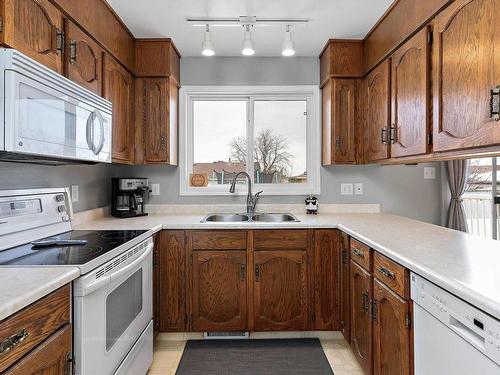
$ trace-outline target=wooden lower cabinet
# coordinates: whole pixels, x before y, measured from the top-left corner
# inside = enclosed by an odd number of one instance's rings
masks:
[[[61,328],[55,333],[42,343],[3,374],[6,375],[65,375],[71,373],[72,334],[72,326],[68,324]]]
[[[374,375],[399,375],[410,374],[410,328],[409,301],[404,300],[393,292],[379,281],[375,279],[373,292],[374,296],[373,337],[374,368],[373,371]]]
[[[194,331],[241,331],[246,330],[247,320],[246,251],[193,251],[192,287],[192,327]]]
[[[313,305],[314,311],[314,330],[338,330],[340,327],[340,275],[339,234],[338,230],[314,230],[313,272],[314,278],[314,301]]]
[[[372,374],[372,358],[373,353],[372,336],[372,320],[370,315],[372,296],[372,282],[373,278],[371,274],[355,262],[351,260],[351,346],[355,356],[361,365],[366,374]]]
[[[350,295],[350,251],[349,236],[345,233],[341,232],[339,237],[340,257],[341,257],[340,272],[340,329],[345,339],[350,342],[351,338],[350,327],[351,316]]]
[[[309,303],[309,286],[307,252],[303,250],[290,250],[280,251],[257,251],[253,253],[254,265],[254,284],[253,289],[254,299],[253,303],[254,315],[254,331],[289,330],[307,330],[309,326],[309,317],[308,313]]]
[[[181,332],[187,330],[187,293],[186,289],[187,271],[187,251],[185,241],[185,232],[181,230],[179,231],[172,231],[169,230],[161,232],[161,242],[159,254],[160,269],[159,272],[160,283],[159,288],[160,290],[159,295],[160,331],[166,331]]]

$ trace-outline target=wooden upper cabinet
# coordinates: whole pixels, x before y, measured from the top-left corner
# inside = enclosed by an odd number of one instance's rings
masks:
[[[254,331],[287,330],[305,330],[309,328],[308,316],[309,300],[309,286],[307,266],[307,252],[299,250],[291,250],[287,251],[254,251],[254,287],[253,291],[254,297]]]
[[[113,111],[112,154],[113,162],[124,163],[134,163],[134,157],[135,138],[134,133],[134,81],[133,76],[109,55],[104,54],[104,74],[103,96],[112,102],[113,106]]]
[[[430,151],[430,146],[428,140],[430,130],[429,113],[429,79],[430,69],[429,38],[430,28],[426,27],[409,40],[392,55],[392,69],[391,80],[392,118],[389,136],[391,147],[390,153],[392,157],[408,156],[424,154]]]
[[[411,374],[410,367],[410,329],[409,302],[396,295],[379,281],[375,279],[374,284],[374,310],[373,327],[374,375],[407,375]]]
[[[363,77],[363,42],[360,40],[341,40],[332,39],[328,41],[320,55],[320,84],[322,85],[331,77]]]
[[[103,50],[94,40],[68,19],[66,19],[65,24],[66,53],[65,56],[65,73],[68,78],[101,96],[102,88],[102,66]]]
[[[500,17],[500,0],[457,0],[437,16],[434,23],[433,70],[434,101],[433,142],[434,151],[445,151],[500,144],[500,125],[493,117],[490,112],[491,91],[500,85],[500,34],[498,30],[498,21]]]
[[[160,293],[159,297],[160,309],[160,330],[165,331],[180,332],[186,330],[187,302],[187,293],[186,289],[187,279],[187,266],[186,262],[187,254],[185,243],[185,235],[184,231],[167,231],[165,230],[161,232],[161,247],[159,251],[159,263]]]
[[[135,47],[136,55],[136,67],[135,72],[137,77],[172,77],[178,82],[180,82],[180,54],[171,39],[137,39]]]
[[[373,352],[372,337],[372,320],[370,314],[370,306],[373,292],[372,287],[372,275],[355,262],[351,260],[351,280],[350,284],[351,288],[351,347],[355,356],[361,365],[366,374],[371,374],[372,368],[372,356]]]
[[[355,132],[357,108],[356,109],[358,80],[356,79],[341,79],[333,78],[328,80],[322,88],[322,117],[323,146],[322,155],[322,161],[323,165],[339,164],[349,164],[356,163],[356,141]]]
[[[62,42],[63,20],[62,13],[48,0],[5,0],[0,3],[0,10],[2,18],[2,28],[0,34],[0,40],[3,45],[16,49],[53,70],[59,73],[63,74],[62,53]]]
[[[340,325],[340,274],[339,243],[339,234],[338,230],[314,230],[314,251],[313,255],[314,263],[313,267],[314,281],[314,320],[315,324],[314,329],[319,330],[338,330]]]
[[[245,331],[247,326],[246,259],[246,251],[193,251],[192,287],[192,301],[193,331]]]
[[[340,270],[340,329],[345,339],[350,343],[350,317],[351,313],[350,300],[350,256],[349,237],[345,232],[340,232],[340,242],[339,240],[341,261]]]
[[[376,68],[364,79],[363,92],[364,103],[363,104],[363,123],[364,143],[364,158],[366,162],[374,162],[388,158],[389,123],[390,121],[390,59],[387,59]]]

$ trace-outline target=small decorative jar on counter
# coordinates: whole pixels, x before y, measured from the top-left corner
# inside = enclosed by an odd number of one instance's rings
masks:
[[[309,195],[309,197],[305,199],[306,209],[306,213],[309,214],[317,214],[318,212],[319,205],[318,200],[318,198],[311,195]]]

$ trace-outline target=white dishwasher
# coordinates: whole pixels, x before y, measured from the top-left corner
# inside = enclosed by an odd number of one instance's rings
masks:
[[[414,337],[415,375],[500,375],[500,321],[495,319],[469,304],[412,272],[411,277],[411,297],[414,302]]]

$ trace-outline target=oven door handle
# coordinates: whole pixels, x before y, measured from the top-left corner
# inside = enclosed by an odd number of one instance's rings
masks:
[[[153,248],[154,244],[150,243],[147,247],[143,254],[126,266],[114,273],[110,275],[111,282],[121,277],[125,274],[127,274],[130,270],[134,268],[138,265],[143,262],[146,257],[150,254]]]
[[[82,296],[86,296],[109,284],[111,283],[111,279],[110,276],[105,276],[101,277],[95,281],[89,284],[84,286],[82,292]]]

